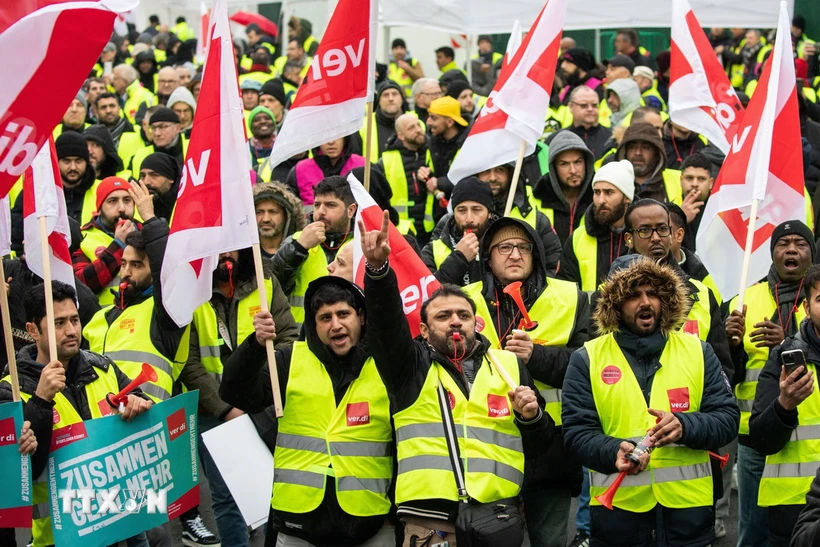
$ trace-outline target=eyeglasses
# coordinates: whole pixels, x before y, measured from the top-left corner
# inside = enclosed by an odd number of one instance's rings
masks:
[[[518,250],[520,255],[528,255],[532,254],[533,248],[533,244],[529,243],[511,244],[513,243],[501,243],[495,246],[495,248],[501,255],[507,256],[512,254],[514,249]]]
[[[662,225],[655,228],[651,228],[645,227],[631,230],[632,233],[636,233],[640,238],[645,240],[651,238],[653,233],[657,233],[659,237],[663,238],[671,236],[671,227],[668,225]]]
[[[582,109],[593,109],[598,108],[598,104],[596,103],[579,103],[572,101],[571,100],[571,104],[573,104],[577,106]]]

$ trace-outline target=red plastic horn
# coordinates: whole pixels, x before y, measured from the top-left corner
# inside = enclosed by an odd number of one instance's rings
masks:
[[[127,400],[127,397],[130,392],[137,387],[146,382],[152,382],[156,381],[158,377],[156,372],[152,366],[147,363],[143,363],[141,373],[124,388],[116,395],[109,393],[106,397],[107,401],[112,408],[119,408],[120,404],[124,404]]]
[[[721,456],[717,453],[712,451],[708,451],[709,456],[714,459],[720,461],[720,468],[723,469],[726,465],[730,456],[728,452],[726,455]]]
[[[607,489],[604,493],[594,498],[601,504],[601,505],[608,509],[612,510],[613,506],[612,504],[616,493],[626,475],[626,471],[622,471],[611,485]]]
[[[503,290],[503,292],[511,297],[523,316],[519,324],[519,329],[528,330],[532,330],[537,326],[537,322],[532,321],[524,304],[520,289],[522,284],[520,280],[507,285]]]

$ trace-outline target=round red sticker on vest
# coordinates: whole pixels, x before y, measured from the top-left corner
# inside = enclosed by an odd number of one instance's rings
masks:
[[[621,371],[618,367],[613,365],[609,365],[604,368],[601,374],[601,378],[604,383],[608,385],[612,385],[616,383],[621,379],[622,375]]]
[[[477,332],[481,332],[483,331],[485,327],[485,323],[483,319],[483,318],[477,316],[476,319],[475,331]]]
[[[456,403],[455,396],[450,391],[446,391],[451,410],[455,408]]]
[[[53,408],[53,424],[56,424],[60,422],[61,418],[61,417],[56,408]]]

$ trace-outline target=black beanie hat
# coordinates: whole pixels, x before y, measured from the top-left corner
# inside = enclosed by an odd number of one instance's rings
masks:
[[[150,124],[161,122],[180,123],[179,116],[171,109],[163,106],[157,109],[150,117]]]
[[[72,131],[65,131],[55,140],[55,147],[58,159],[69,157],[78,157],[82,158],[88,162],[90,159],[87,142],[82,134]]]
[[[161,152],[156,152],[147,156],[141,163],[140,169],[149,169],[166,178],[176,181],[180,175],[180,167],[175,158],[168,154]]]
[[[492,213],[494,209],[493,196],[492,191],[488,183],[481,182],[476,176],[469,176],[460,180],[455,186],[451,196],[451,201],[453,208],[457,207],[460,203],[467,201],[474,201],[486,207]]]
[[[262,86],[260,92],[260,96],[266,94],[271,95],[281,103],[283,107],[287,106],[287,100],[284,88],[283,81],[278,78],[277,78],[266,81]]]
[[[455,99],[458,99],[460,95],[463,91],[468,89],[472,91],[471,85],[467,82],[460,80],[456,80],[448,84],[447,89],[446,95]]]
[[[814,260],[816,249],[812,232],[805,223],[799,220],[790,220],[782,223],[776,227],[772,234],[770,242],[770,247],[772,258],[774,255],[774,250],[778,240],[783,237],[789,235],[798,235],[804,238],[808,243],[811,250],[812,261]]]

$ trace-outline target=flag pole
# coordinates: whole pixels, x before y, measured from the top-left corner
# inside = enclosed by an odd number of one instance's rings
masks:
[[[49,358],[50,362],[57,360],[57,348],[54,315],[54,309],[52,287],[51,260],[50,246],[48,240],[48,234],[47,217],[44,215],[39,218],[39,225],[40,237],[43,265],[43,276],[46,306],[46,312],[48,331],[48,336]]]
[[[515,194],[517,187],[527,143],[526,140],[522,139],[511,182],[510,183],[509,192],[504,212],[504,217],[509,216],[513,203]]]
[[[11,383],[13,399],[16,402],[21,400],[20,393],[13,339],[11,328],[11,320],[8,300],[8,296],[4,287],[0,287],[0,312],[2,312],[2,317],[5,343]],[[0,256],[0,280],[5,284],[6,276],[4,266],[4,260]]]
[[[364,155],[365,160],[364,171],[364,179],[363,183],[365,189],[369,194],[370,190],[371,166],[371,149],[372,133],[373,103],[372,99],[366,103],[365,141],[364,146],[365,146]]]
[[[741,273],[739,291],[737,301],[737,310],[742,312],[745,294],[745,289],[747,284],[753,245],[759,199],[752,199],[751,208],[745,245],[744,256]]]
[[[273,397],[275,414],[278,419],[283,416],[283,409],[275,356],[273,340],[267,340],[265,344],[269,368]],[[264,281],[265,280],[261,252],[259,243],[253,243],[252,247],[257,285],[260,302],[261,312],[269,312],[268,297]]]

